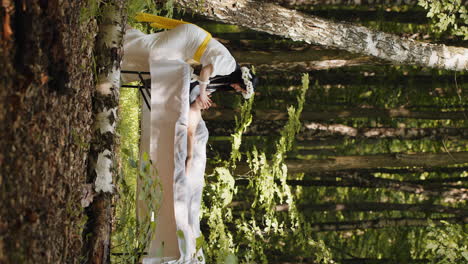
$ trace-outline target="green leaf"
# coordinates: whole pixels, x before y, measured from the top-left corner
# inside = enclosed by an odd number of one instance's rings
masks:
[[[120,151],[123,151],[121,152],[128,156],[131,156],[131,153],[129,149],[125,148],[124,148]]]
[[[196,249],[197,251],[202,248],[205,242],[204,240],[204,236],[202,235],[196,238]]]
[[[430,241],[429,243],[428,241],[426,248],[430,250],[435,250],[437,248],[437,244],[432,241]]]
[[[371,96],[373,92],[371,91],[366,91],[368,92],[361,93],[359,96],[359,98],[367,98]]]
[[[147,152],[144,152],[142,155],[143,160],[147,162],[149,161],[149,156]]]
[[[465,259],[466,260],[468,261],[468,251],[464,251],[462,252],[461,253],[461,254]]]
[[[181,230],[177,230],[177,237],[180,239],[185,239],[184,232]]]
[[[128,161],[130,166],[133,168],[137,168],[138,167],[137,162],[133,159],[129,159]]]
[[[234,254],[231,253],[227,255],[224,262],[226,264],[236,264],[238,263],[238,259],[237,258]]]

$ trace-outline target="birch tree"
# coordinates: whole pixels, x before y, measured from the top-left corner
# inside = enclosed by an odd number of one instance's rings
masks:
[[[405,139],[413,139],[430,138],[434,139],[453,138],[459,138],[466,139],[468,136],[468,131],[463,128],[450,127],[444,128],[393,128],[389,127],[379,128],[372,127],[362,128],[356,128],[341,124],[328,124],[313,122],[304,122],[300,133],[298,133],[297,138],[303,140],[310,140],[320,138],[342,136],[352,138],[381,139],[390,139],[394,138]],[[285,122],[282,120],[255,120],[246,132],[245,136],[255,136],[278,135]],[[211,136],[227,136],[233,133],[233,128],[231,123],[217,120],[211,120],[207,125]],[[209,115],[211,118],[217,112],[213,111],[213,115]],[[230,119],[232,117],[225,117]]]
[[[321,110],[307,111],[303,111],[301,115],[301,120],[320,120],[325,121],[330,120],[334,120],[342,118],[362,118],[366,117],[371,118],[410,118],[436,120],[443,119],[462,120],[466,118],[464,111],[454,111],[448,112],[438,111],[440,112],[430,111],[425,112],[419,111],[412,111],[408,109],[402,108],[379,109],[379,108],[356,108],[348,108],[337,110],[331,110],[325,111]],[[234,120],[237,111],[228,109],[219,110],[214,108],[206,111],[202,114],[205,120],[221,120],[225,121],[230,120]],[[257,120],[286,120],[289,114],[285,111],[279,111],[275,109],[262,109],[260,110],[255,110],[253,114]],[[311,129],[336,131],[338,126],[337,124],[328,126],[325,124],[311,123],[307,123],[307,127]],[[352,130],[353,128],[348,128]]]
[[[276,0],[275,2],[282,5],[288,6],[292,6],[325,5],[350,5],[354,6],[359,5],[370,5],[368,6],[383,5],[395,6],[404,5],[416,5],[418,1],[416,0]]]
[[[87,238],[84,251],[88,253],[88,263],[110,263],[110,240],[112,211],[111,206],[111,196],[113,192],[113,176],[115,172],[115,161],[116,129],[120,82],[120,70],[121,50],[125,20],[124,10],[125,0],[118,1],[102,1],[100,7],[102,14],[99,24],[99,32],[97,37],[96,48],[98,74],[95,95],[93,99],[94,130],[89,157],[89,164],[88,181],[92,184],[95,194],[94,200],[90,205],[88,213],[88,222],[84,234]]]
[[[390,34],[369,29],[365,27],[342,22],[335,22],[282,7],[278,5],[264,1],[246,0],[230,0],[224,1],[208,0],[204,1],[198,6],[194,5],[193,1],[185,0],[178,0],[179,5],[189,8],[192,12],[197,13],[217,21],[239,25],[255,30],[292,39],[296,41],[301,41],[346,50],[350,52],[369,55],[398,64],[418,65],[449,70],[462,71],[468,69],[468,48],[431,44],[411,40]]]

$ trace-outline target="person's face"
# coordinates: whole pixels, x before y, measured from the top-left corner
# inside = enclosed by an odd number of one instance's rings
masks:
[[[234,83],[229,86],[233,87],[236,91],[237,92],[245,92],[245,89],[242,88],[239,83]]]

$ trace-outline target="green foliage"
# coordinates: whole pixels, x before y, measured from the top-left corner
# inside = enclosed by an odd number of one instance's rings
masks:
[[[141,12],[152,13],[156,13],[158,10],[155,5],[154,1],[148,0],[132,0],[127,2],[127,11],[128,17],[130,22],[134,22],[134,18],[137,13]]]
[[[427,17],[431,18],[434,31],[437,33],[441,33],[447,31],[455,35],[460,36],[465,40],[468,40],[468,13],[467,8],[463,0],[419,0],[418,4],[428,10]]]
[[[162,4],[156,2],[151,0],[132,0],[127,2],[127,6],[128,22],[131,27],[135,28],[147,33],[153,33],[159,30],[150,26],[149,23],[142,23],[135,21],[135,15],[140,12],[143,12],[162,16],[169,17],[173,17],[174,7],[174,0],[170,0],[166,1]]]
[[[237,190],[235,186],[235,181],[231,171],[235,169],[237,161],[241,159],[241,154],[239,150],[241,143],[242,134],[246,131],[252,120],[252,116],[251,112],[254,96],[252,96],[249,100],[240,105],[240,117],[236,119],[236,131],[232,136],[232,151],[229,161],[219,161],[218,166],[214,171],[213,175],[209,178],[210,184],[205,188],[204,195],[204,217],[207,221],[210,231],[208,239],[211,242],[216,241],[216,243],[207,243],[205,247],[206,258],[216,263],[225,263],[228,259],[232,264],[236,253],[235,244],[233,240],[233,236],[227,227],[232,221],[232,213],[231,208],[227,206],[232,202],[233,197]]]
[[[232,147],[230,164],[235,167],[235,163],[241,159],[241,154],[239,150],[241,145],[242,138],[242,134],[246,132],[247,129],[250,125],[252,121],[252,116],[251,112],[254,99],[253,95],[249,100],[240,106],[240,117],[235,117],[236,128],[235,129],[236,132],[232,135]]]
[[[161,188],[159,182],[152,179],[151,162],[147,154],[143,155],[142,160],[138,161],[139,150],[138,146],[139,138],[139,122],[140,106],[138,90],[134,89],[122,89],[120,96],[120,118],[118,126],[118,132],[121,140],[120,149],[120,172],[116,180],[118,195],[115,202],[115,222],[114,229],[112,233],[112,253],[124,253],[124,255],[112,256],[112,263],[136,263],[140,258],[142,253],[146,248],[151,239],[156,224],[152,218],[157,214],[159,208]],[[150,212],[136,219],[136,210],[137,200],[141,200],[145,201],[143,210]],[[140,181],[141,189],[137,198],[136,187],[136,182],[138,177]]]
[[[119,113],[120,118],[118,128],[121,142],[120,149],[120,173],[116,181],[119,195],[115,203],[115,215],[116,219],[115,228],[112,233],[112,253],[124,253],[124,255],[112,256],[112,263],[137,263],[150,242],[156,226],[154,219],[158,213],[161,199],[161,186],[155,174],[157,173],[147,152],[142,154],[141,160],[138,160],[139,152],[139,133],[140,101],[137,89],[122,89],[120,94]],[[157,6],[153,0],[132,0],[127,2],[127,14],[131,25],[144,31],[150,31],[145,26],[134,21],[135,14],[139,12],[146,12],[154,14],[160,14],[165,11],[167,16],[172,16],[173,8],[173,1],[166,1],[165,5],[161,7]],[[85,13],[96,14],[94,6],[98,4],[99,0],[88,0],[92,8]],[[145,203],[139,203],[140,219],[136,218],[138,200]],[[137,177],[139,181],[140,190],[137,195]]]
[[[102,1],[100,0],[87,0],[85,5],[81,8],[80,13],[80,23],[85,23],[99,15],[99,8]]]
[[[429,227],[429,231],[426,236],[425,243],[425,247],[426,253],[432,264],[441,264],[464,263],[468,263],[468,234],[463,226],[458,225],[454,225],[444,221],[442,226],[436,226],[433,224]]]
[[[155,1],[149,0],[130,0],[127,4],[127,11],[129,20],[132,24],[135,22],[134,18],[137,13],[142,12],[159,15],[162,15],[162,13],[165,13],[167,17],[173,17],[174,0],[164,1],[164,5],[157,5]]]
[[[286,154],[293,146],[295,136],[301,126],[300,117],[305,101],[305,97],[309,84],[309,75],[304,75],[302,79],[303,83],[302,87],[297,98],[297,108],[290,106],[288,110],[289,119],[282,130],[280,137],[276,140],[274,154],[270,156],[253,146],[251,150],[239,152],[243,134],[252,121],[251,111],[253,98],[246,102],[240,107],[240,118],[236,119],[236,132],[232,136],[232,151],[229,161],[219,161],[218,166],[208,180],[210,182],[205,191],[205,216],[209,229],[209,243],[206,248],[207,260],[216,263],[223,263],[233,254],[237,255],[239,263],[268,263],[277,252],[294,257],[293,253],[312,257],[320,263],[332,263],[330,252],[321,241],[316,241],[310,238],[311,229],[305,220],[300,218],[295,206],[294,195],[290,187],[286,183],[288,173],[285,163]],[[235,185],[233,175],[236,163],[243,158],[247,159],[250,170],[246,175],[240,176],[249,180],[248,188],[243,188],[241,195]],[[234,197],[242,197],[243,201],[248,204],[249,210],[243,213],[234,219],[231,204]],[[288,206],[288,214],[279,213],[274,209],[277,204],[284,204]],[[293,242],[297,247],[291,252],[287,252],[281,244]]]

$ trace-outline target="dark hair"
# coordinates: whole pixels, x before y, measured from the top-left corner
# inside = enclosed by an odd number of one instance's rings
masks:
[[[235,89],[229,85],[233,84],[238,83],[242,88],[246,90],[246,86],[242,78],[242,73],[240,65],[237,64],[235,70],[231,74],[227,75],[218,75],[210,78],[210,83],[207,87],[207,89],[218,91],[232,91]],[[258,78],[251,72],[252,77],[251,81],[253,85],[254,90],[258,82]],[[191,84],[191,89],[200,83],[196,81]]]

